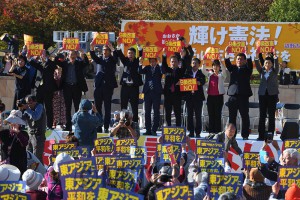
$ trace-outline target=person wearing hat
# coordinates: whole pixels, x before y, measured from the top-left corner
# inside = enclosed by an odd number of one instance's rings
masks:
[[[0,139],[2,143],[1,148],[1,157],[2,161],[0,162],[10,164],[15,166],[19,169],[22,174],[26,171],[27,167],[27,158],[26,147],[28,143],[29,137],[26,131],[24,131],[20,129],[21,125],[26,125],[25,121],[22,118],[22,112],[19,110],[12,110],[9,116],[5,119],[6,123],[8,123],[10,128],[0,131]]]
[[[120,111],[116,111],[112,114],[114,114],[114,117],[111,119],[110,124],[111,128],[116,122],[117,124],[120,120]]]
[[[249,175],[246,171],[246,183],[243,188],[243,193],[246,199],[249,200],[263,200],[268,199],[272,191],[272,190],[271,186],[267,186],[264,182],[265,178],[259,170],[258,168],[252,168],[249,173]]]
[[[54,79],[54,75],[55,69],[57,69],[55,62],[50,59],[49,58],[49,52],[44,50],[42,55],[41,58],[41,62],[36,62],[36,60],[35,59],[31,59],[28,56],[30,66],[31,66],[38,70],[41,75],[41,77],[38,81],[37,79],[35,84],[36,88],[36,93],[37,101],[45,105],[46,114],[47,118],[47,126],[50,130],[51,129],[53,124],[53,116],[52,101],[54,92],[56,89],[56,84]]]
[[[29,169],[27,170],[26,170],[22,176],[22,180],[25,181],[26,185],[26,193],[30,195],[31,199],[32,200],[46,200],[47,196],[47,193],[38,189],[41,183],[42,183],[43,177],[40,173],[33,171],[35,170]]]
[[[115,74],[116,72],[117,57],[113,47],[110,43],[103,46],[103,51],[102,56],[98,57],[94,50],[94,46],[91,42],[90,48],[91,47],[90,55],[97,65],[96,75],[94,81],[94,88],[95,86],[94,94],[94,98],[96,107],[98,111],[102,116],[102,105],[104,101],[104,132],[108,133],[110,123],[111,115],[111,102],[114,89],[118,87],[118,86]],[[98,127],[98,132],[103,132],[102,126]],[[114,52],[112,57],[112,51]]]
[[[15,166],[8,164],[4,164],[0,165],[0,181],[19,181],[21,174],[20,170]]]
[[[59,200],[63,199],[63,191],[59,175],[59,164],[74,160],[75,159],[66,153],[64,152],[59,154],[58,154],[53,165],[54,166],[49,167],[47,172],[44,177],[47,185],[48,190],[47,195],[48,193],[47,200]]]
[[[80,108],[78,112],[77,112],[73,115],[72,122],[75,128],[75,134],[74,132],[75,137],[79,140],[79,144],[81,145],[93,147],[94,143],[94,141],[97,137],[97,127],[101,125],[101,123],[99,119],[96,115],[97,114],[97,110],[95,106],[88,100],[86,99],[82,99],[80,104]],[[89,111],[92,110],[94,114],[90,114]]]
[[[120,38],[117,38],[117,54],[121,61],[124,67],[123,73],[121,77],[120,83],[121,87],[121,92],[120,96],[121,100],[121,109],[127,109],[128,107],[128,103],[130,102],[132,110],[133,116],[133,120],[134,122],[138,122],[138,116],[139,94],[139,86],[143,85],[142,77],[138,72],[139,64],[139,60],[136,56],[136,49],[132,47],[130,47],[127,51],[127,56],[125,56],[120,48],[121,41]],[[138,57],[142,57],[142,49],[138,41],[138,38],[135,39],[139,50],[139,54]]]

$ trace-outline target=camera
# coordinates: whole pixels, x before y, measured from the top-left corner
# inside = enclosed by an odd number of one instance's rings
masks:
[[[22,106],[27,104],[24,98],[20,99],[17,101],[17,107],[22,107]]]
[[[127,126],[130,126],[130,120],[128,119],[128,115],[124,115],[126,116],[119,121],[122,122]]]

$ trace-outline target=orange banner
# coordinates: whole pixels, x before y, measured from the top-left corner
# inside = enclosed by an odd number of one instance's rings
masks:
[[[153,45],[154,46],[144,46],[143,49],[143,58],[157,58],[158,54],[158,47]]]
[[[257,49],[259,53],[266,53],[273,52],[275,47],[274,46],[274,41],[270,40],[263,40],[261,41],[257,41],[256,44]]]
[[[63,49],[68,50],[78,50],[79,48],[79,38],[63,38]]]
[[[218,47],[224,59],[225,47],[228,46],[229,42],[238,41],[246,41],[248,54],[252,56],[253,62],[256,51],[256,41],[261,40],[273,40],[276,48],[276,53],[279,58],[279,62],[284,61],[282,60],[289,62],[288,66],[293,70],[300,70],[300,57],[298,56],[300,51],[300,24],[295,22],[287,23],[263,22],[234,22],[220,21],[216,22],[190,21],[161,21],[149,20],[145,21],[133,20],[122,20],[122,32],[134,32],[137,38],[139,38],[140,44],[149,45],[156,45],[159,49],[159,51],[166,46],[165,43],[169,40],[176,40],[178,36],[183,36],[192,47],[195,53],[194,57],[203,58],[205,51],[208,47]],[[234,60],[235,54],[230,54],[230,59]],[[129,48],[125,46],[125,52]]]
[[[189,91],[194,91],[198,90],[197,82],[196,78],[189,78],[187,79],[181,79],[179,80],[180,84],[180,91],[184,92]]]
[[[109,41],[109,37],[108,33],[104,33],[103,32],[99,33],[96,33],[94,38],[92,42],[92,44],[97,45],[104,45],[108,43]]]
[[[43,53],[44,48],[44,44],[32,43],[28,45],[28,55],[31,56],[41,56]]]
[[[119,38],[122,40],[119,42],[126,44],[131,44],[135,41],[136,35],[135,37],[135,33],[125,32],[120,32],[119,34]]]

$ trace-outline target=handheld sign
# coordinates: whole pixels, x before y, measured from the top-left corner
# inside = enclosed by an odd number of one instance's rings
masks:
[[[144,46],[143,49],[143,58],[157,58],[158,54],[158,47],[156,46],[153,45],[149,46]]]
[[[92,44],[97,45],[104,45],[108,43],[109,41],[109,37],[108,33],[102,32],[100,33],[96,33],[94,36],[93,41],[92,39]]]
[[[167,150],[167,147],[170,145],[168,144],[157,144],[157,158],[160,158],[160,162],[163,163],[171,163],[171,159]],[[180,162],[181,152],[181,145],[179,144],[174,144],[170,147],[172,147],[172,150],[169,151],[173,152],[173,154],[177,162]]]
[[[84,176],[93,177],[97,177],[96,164],[95,158],[93,157],[89,157],[91,158],[86,158],[78,160],[74,160],[62,163],[58,165],[60,173],[60,177],[80,177]]]
[[[258,162],[259,156],[260,155],[259,152],[244,152],[243,157],[243,167],[246,168],[256,168],[258,166]]]
[[[146,164],[148,163],[146,163],[147,161],[147,148],[144,146],[130,146],[130,157],[133,158],[141,158],[143,163]]]
[[[199,140],[200,139],[196,140],[196,154],[199,156],[203,156],[211,158],[221,158],[223,157],[224,143],[219,143],[215,141],[211,141]]]
[[[275,45],[273,40],[261,40],[256,42],[256,47],[259,53],[266,53],[273,52],[275,47],[274,47]]]
[[[136,193],[125,190],[122,190],[114,188],[99,188],[98,193],[100,195],[101,199],[121,199],[139,200],[143,200],[144,198],[144,196]]]
[[[219,59],[220,57],[220,52],[219,48],[212,47],[208,47],[210,48],[207,48],[204,55],[204,59],[206,60],[210,60]]]
[[[176,199],[177,200],[193,200],[194,198],[194,193],[192,188],[187,185],[174,185],[172,186],[168,186],[160,187],[159,189],[155,190],[155,196],[156,200],[172,200]]]
[[[79,38],[63,38],[63,49],[66,50],[78,50],[79,48]]]
[[[1,193],[0,194],[0,199],[3,200],[29,200],[31,199],[30,195],[25,193],[17,192],[5,191],[7,192]]]
[[[186,143],[186,129],[183,127],[163,127],[162,133],[162,137],[163,143]]]
[[[211,173],[209,176],[208,185],[209,185],[208,189],[208,193],[212,200],[216,200],[222,194],[226,192],[230,192],[236,194],[234,195],[240,196],[242,195],[243,185],[243,176],[242,174],[230,173],[219,174]]]
[[[229,42],[228,53],[245,53],[246,51],[246,41],[231,41]]]
[[[31,56],[41,56],[43,54],[44,46],[43,44],[33,43],[32,43],[28,45],[28,55]]]
[[[119,38],[122,40],[119,42],[126,44],[132,44],[134,41],[136,37],[136,34],[135,33],[127,32],[120,32],[119,34]]]
[[[111,153],[114,151],[114,143],[113,138],[105,137],[101,138],[99,138],[95,140],[94,141],[95,151],[96,149],[96,154],[100,154]]]
[[[56,144],[52,144],[52,153],[55,157],[57,155],[56,152],[59,151],[74,149],[77,147],[77,143],[54,143]]]
[[[279,169],[278,183],[280,184],[280,189],[282,190],[286,190],[294,183],[296,183],[300,188],[300,168],[298,167],[292,167],[280,166]]]
[[[200,172],[217,173],[223,174],[224,172],[224,159],[220,158],[215,159],[207,158],[200,158],[202,159],[197,159],[199,164],[198,167],[199,165],[198,171]]]
[[[113,168],[109,168],[108,175],[108,181],[111,187],[113,187],[124,190],[130,191],[134,191],[135,187],[136,178],[134,177],[137,177],[136,172],[133,172],[129,169],[123,169]]]
[[[33,36],[25,34],[23,34],[24,42],[27,47],[32,43],[33,43]]]
[[[136,140],[133,138],[128,138],[126,139],[117,139],[115,145],[115,152],[121,154],[128,154],[129,156],[130,152],[130,146],[136,146],[137,144]]]
[[[0,181],[0,193],[7,192],[5,191],[18,192],[25,192],[26,184],[24,181]]]
[[[179,81],[180,87],[180,91],[183,92],[196,91],[198,90],[197,79],[195,78],[189,78],[185,79],[180,79]]]
[[[181,41],[173,40],[166,40],[165,42],[166,50],[169,52],[178,52],[180,51],[182,47],[182,43]]]
[[[285,140],[284,143],[284,149],[291,148],[297,149],[297,150],[300,154],[300,140],[296,139],[288,139],[290,140]]]

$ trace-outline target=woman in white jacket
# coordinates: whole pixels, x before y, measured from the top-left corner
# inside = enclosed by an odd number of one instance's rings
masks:
[[[219,60],[214,60],[212,64],[213,71],[206,71],[206,65],[204,61],[203,60],[202,70],[203,74],[208,77],[208,82],[207,95],[208,93],[207,102],[207,107],[209,118],[209,133],[216,133],[221,132],[221,119],[222,109],[224,101],[223,95],[225,94],[224,81],[226,77],[226,69]],[[221,69],[222,71],[219,70]]]

